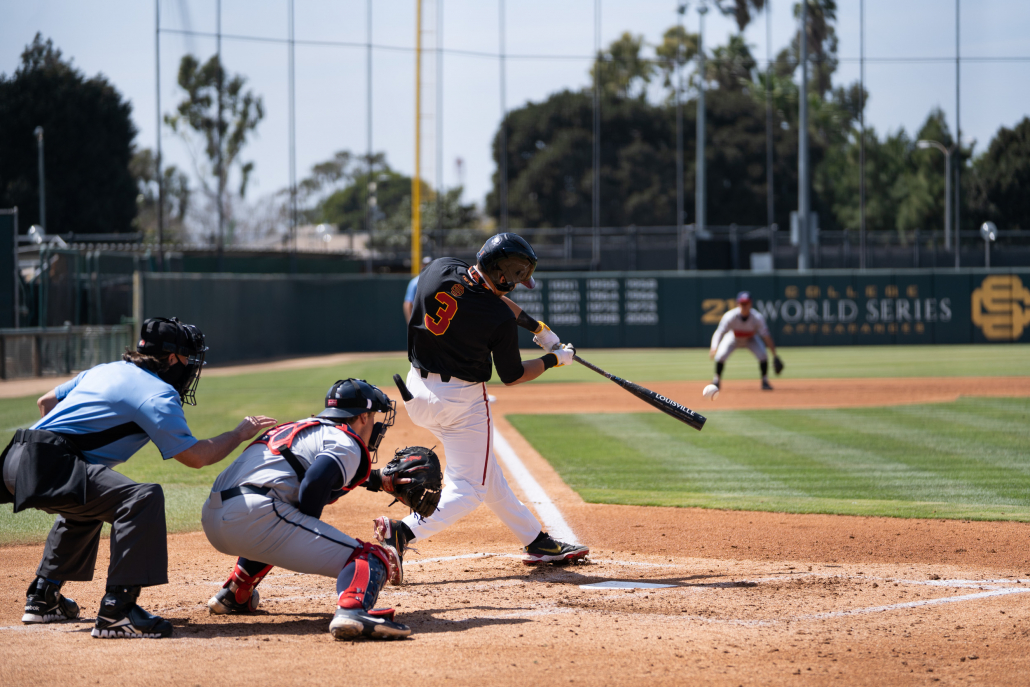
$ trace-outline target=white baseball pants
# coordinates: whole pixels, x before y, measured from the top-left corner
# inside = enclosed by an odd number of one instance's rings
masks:
[[[414,399],[405,403],[405,408],[414,423],[431,431],[443,445],[446,462],[443,487],[438,510],[427,519],[411,514],[403,519],[417,539],[427,538],[447,528],[484,503],[506,524],[524,546],[532,542],[542,530],[540,523],[529,509],[516,498],[497,462],[493,447],[493,425],[485,384],[467,382],[454,378],[445,384],[437,374],[430,374],[424,380],[413,366],[405,382]]]
[[[725,363],[733,351],[740,347],[745,347],[751,350],[757,359],[761,362],[767,360],[767,350],[765,345],[758,335],[746,338],[738,338],[731,332],[727,332],[719,343],[715,358],[716,362]]]

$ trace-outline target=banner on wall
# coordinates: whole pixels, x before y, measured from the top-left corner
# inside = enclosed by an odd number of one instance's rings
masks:
[[[1005,274],[970,271],[911,271],[783,273],[753,277],[750,273],[707,275],[634,274],[540,275],[540,287],[531,291],[520,287],[512,296],[529,314],[548,323],[565,340],[591,347],[707,346],[723,314],[736,306],[735,295],[745,289],[751,294],[755,310],[763,314],[775,339],[782,345],[841,345],[931,343],[1009,342],[1030,340],[1030,272]]]

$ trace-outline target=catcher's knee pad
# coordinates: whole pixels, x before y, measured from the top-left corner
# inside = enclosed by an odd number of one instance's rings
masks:
[[[342,608],[369,610],[373,608],[383,587],[390,576],[392,567],[391,552],[379,545],[357,541],[361,546],[354,551],[338,578],[337,587],[339,591],[338,606]]]
[[[238,604],[246,604],[250,603],[254,589],[273,567],[270,565],[266,566],[253,575],[247,573],[245,569],[241,566],[238,560],[231,575],[222,587],[227,589],[233,593],[234,599]]]

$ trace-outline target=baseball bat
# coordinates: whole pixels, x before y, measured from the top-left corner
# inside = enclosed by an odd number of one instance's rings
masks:
[[[651,390],[607,372],[574,354],[573,359],[577,362],[607,378],[647,403],[676,419],[700,431],[706,422],[706,418],[692,410],[674,401]]]
[[[401,395],[403,401],[407,402],[412,400],[413,396],[410,392],[399,374],[394,374],[393,379]]]

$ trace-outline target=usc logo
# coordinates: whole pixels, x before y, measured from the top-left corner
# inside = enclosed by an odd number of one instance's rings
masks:
[[[1030,325],[1030,289],[1026,288],[1019,277],[1015,275],[993,275],[985,278],[980,287],[974,290],[971,297],[972,321],[980,328],[987,339],[994,341],[1014,341],[1021,338],[1025,329]]]

